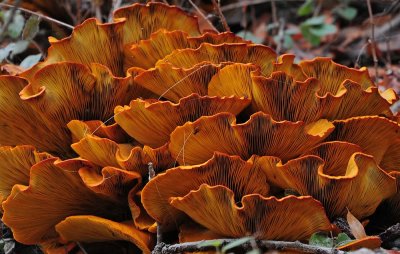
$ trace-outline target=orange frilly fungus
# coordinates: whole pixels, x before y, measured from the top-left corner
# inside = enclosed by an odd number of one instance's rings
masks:
[[[48,254],[71,249],[78,242],[94,248],[96,253],[107,253],[113,245],[129,253],[149,253],[154,249],[157,224],[170,235],[171,243],[220,238],[252,236],[258,239],[305,241],[315,232],[332,230],[331,222],[350,211],[358,220],[371,220],[368,229],[375,234],[400,221],[399,208],[400,134],[399,115],[395,116],[390,108],[399,98],[393,90],[379,91],[364,68],[353,69],[335,63],[329,58],[319,58],[297,62],[294,55],[278,56],[271,48],[249,42],[231,33],[215,33],[200,30],[197,19],[179,8],[160,3],[132,4],[115,11],[113,22],[102,24],[95,19],[89,19],[77,26],[69,37],[62,39],[49,38],[48,58],[17,76],[0,75],[0,193],[2,220],[12,231],[16,240],[25,244],[39,244]],[[379,246],[380,242],[373,237],[342,247],[351,250],[363,246]]]

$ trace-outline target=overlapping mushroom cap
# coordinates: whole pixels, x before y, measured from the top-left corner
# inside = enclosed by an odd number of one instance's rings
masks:
[[[201,225],[205,237],[239,237],[252,235],[259,239],[305,240],[316,231],[329,231],[331,221],[349,211],[361,220],[371,216],[376,223],[379,212],[398,207],[399,190],[396,171],[400,171],[400,124],[389,108],[398,98],[393,90],[379,91],[374,85],[365,68],[358,70],[339,65],[324,57],[296,63],[293,55],[278,56],[270,47],[254,44],[230,33],[201,33],[196,18],[175,7],[157,3],[137,4],[116,10],[112,23],[101,24],[93,18],[76,27],[71,36],[60,40],[50,39],[51,45],[47,58],[18,77],[0,76],[0,142],[1,146],[0,186],[3,220],[12,230],[17,240],[29,244],[40,244],[46,248],[73,242],[99,242],[126,241],[148,254],[154,246],[155,221],[166,229],[180,229],[181,240],[195,239]],[[399,222],[398,213],[392,213],[388,221]],[[299,195],[281,197],[288,190]]]
[[[167,170],[167,172],[159,175],[147,184],[143,191],[142,201],[148,213],[165,227],[177,227],[184,218],[181,211],[188,215],[196,222],[218,234],[231,237],[239,237],[251,234],[261,239],[285,239],[289,240],[306,239],[315,231],[330,231],[330,224],[320,203],[309,197],[298,198],[293,196],[280,199],[269,197],[270,188],[267,182],[267,176],[262,170],[269,165],[254,164],[251,159],[247,162],[236,156],[232,156],[216,153],[208,162],[195,166],[183,166]],[[180,185],[173,184],[183,179],[187,179]],[[293,227],[296,223],[297,227]]]

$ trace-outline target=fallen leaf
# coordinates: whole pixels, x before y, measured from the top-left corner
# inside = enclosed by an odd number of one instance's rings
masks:
[[[350,211],[348,211],[347,216],[347,221],[349,225],[350,229],[351,232],[356,239],[360,239],[368,237],[367,236],[364,227],[360,221],[353,215],[352,215]]]

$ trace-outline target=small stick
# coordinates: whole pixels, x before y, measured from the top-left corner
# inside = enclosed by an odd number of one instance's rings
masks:
[[[84,248],[80,242],[76,242],[77,245],[82,252],[84,254],[88,254],[86,250]]]
[[[57,20],[47,16],[29,10],[21,7],[17,7],[17,9],[26,13],[28,13],[32,15],[35,15],[45,20],[56,23],[57,24],[65,27],[73,31],[74,27],[68,24]],[[16,7],[13,5],[3,3],[0,3],[0,6],[12,8]]]
[[[276,5],[275,0],[271,0],[271,5],[272,19],[274,24],[278,24],[278,28],[280,24],[278,19],[277,16],[277,9]],[[276,35],[276,28],[274,28],[272,34],[272,35]],[[279,27],[278,30],[279,32]]]
[[[224,28],[224,30],[229,32],[231,31],[223,14],[221,10],[220,1],[221,0],[212,0],[212,1],[214,8],[214,9],[217,13],[222,24]]]
[[[162,233],[162,225],[159,223],[157,223],[157,245],[163,244],[162,243],[163,238]],[[149,181],[153,178],[154,178],[156,174],[154,169],[153,164],[154,163],[150,162],[149,161],[148,166]]]
[[[400,223],[398,223],[390,227],[380,234],[379,235],[384,245],[385,244],[386,244],[399,238],[400,238]]]
[[[373,58],[375,73],[375,81],[377,84],[378,78],[378,60],[375,46],[375,30],[374,19],[370,0],[366,0],[367,2],[367,4],[369,15],[371,27],[371,38],[368,40],[370,44],[372,46],[372,50],[371,48]]]
[[[207,18],[202,11],[192,0],[188,0],[188,1],[196,10],[201,17],[202,15],[202,17],[209,25],[215,32],[219,32],[218,31],[214,26]]]

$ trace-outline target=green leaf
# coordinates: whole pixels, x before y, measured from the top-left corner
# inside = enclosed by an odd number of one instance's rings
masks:
[[[327,35],[336,33],[337,30],[335,25],[330,24],[324,24],[320,26],[311,27],[309,28],[309,32],[314,35],[320,37],[326,36]]]
[[[41,54],[37,54],[33,55],[30,55],[25,58],[20,64],[21,67],[25,69],[27,69],[31,67],[40,61],[40,60],[42,56]]]
[[[310,26],[320,25],[324,24],[325,20],[325,16],[321,15],[323,16],[312,17],[304,21],[301,25]]]
[[[0,61],[2,61],[8,57],[12,51],[13,48],[15,43],[11,43],[9,44],[5,47],[0,49]]]
[[[343,233],[339,233],[337,237],[336,236],[335,247],[339,247],[344,245],[348,243],[353,241],[347,234]]]
[[[325,247],[329,248],[333,247],[333,242],[331,238],[325,234],[321,233],[315,233],[310,237],[309,242],[310,245]]]
[[[220,240],[215,240],[213,241],[206,241],[197,245],[199,247],[203,247],[212,246],[217,248],[218,247],[222,245],[222,241]]]
[[[27,41],[19,41],[17,42],[8,44],[7,46],[1,49],[0,50],[0,61],[2,61],[8,57],[10,56],[11,58],[20,53],[24,52],[27,48],[29,44],[29,42]]]
[[[230,243],[226,245],[221,249],[222,253],[224,253],[229,250],[242,245],[243,244],[253,239],[252,237],[243,237],[245,238],[241,238]]]
[[[15,12],[13,19],[9,25],[7,30],[7,34],[11,37],[15,39],[19,37],[20,36],[23,29],[25,23],[25,19],[24,18],[19,12]],[[8,16],[12,14],[11,13],[10,11],[9,13],[7,13],[6,17],[8,20]]]
[[[31,15],[29,19],[26,21],[22,34],[22,38],[25,40],[31,40],[35,37],[39,30],[40,19],[39,17],[35,15]]]
[[[349,21],[353,20],[356,16],[358,11],[357,10],[357,9],[352,7],[346,6],[345,7],[337,8],[335,12],[340,16],[345,19]]]
[[[289,34],[284,34],[284,38],[283,43],[284,48],[289,49],[293,48],[294,44],[294,42],[292,38]]]
[[[308,0],[301,5],[297,12],[297,14],[300,16],[306,16],[312,13],[314,9],[314,1],[312,0]]]
[[[13,49],[10,56],[12,58],[16,55],[21,53],[25,51],[28,47],[29,46],[29,42],[24,40],[21,40],[16,42],[15,41]]]
[[[310,32],[310,28],[309,26],[305,26],[301,25],[300,28],[301,28],[301,32],[304,38],[309,41],[312,45],[313,46],[318,46],[320,43],[320,37],[315,35]]]

